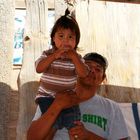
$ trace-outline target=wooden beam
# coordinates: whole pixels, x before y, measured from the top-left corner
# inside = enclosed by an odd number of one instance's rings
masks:
[[[140,0],[97,0],[100,1],[112,2],[116,2],[129,3],[136,4],[140,4]]]

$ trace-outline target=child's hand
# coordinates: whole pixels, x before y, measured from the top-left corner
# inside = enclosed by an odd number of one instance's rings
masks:
[[[65,45],[61,46],[58,50],[55,51],[55,57],[56,59],[61,58],[71,58],[70,55],[70,51],[72,51],[73,50],[71,46],[69,45]]]
[[[73,59],[73,57],[77,55],[77,53],[75,49],[74,49],[69,45],[65,45],[61,48],[65,50],[64,54],[62,55],[66,58]]]
[[[72,49],[70,49],[67,51],[67,55],[69,59],[73,59],[74,56],[77,56],[77,54],[76,50]]]
[[[64,49],[59,49],[55,51],[54,54],[55,59],[56,59],[60,58],[64,55],[65,51]]]

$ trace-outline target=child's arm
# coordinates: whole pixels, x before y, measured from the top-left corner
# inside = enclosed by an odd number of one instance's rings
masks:
[[[65,50],[61,49],[59,49],[53,52],[53,53],[48,55],[46,51],[44,51],[40,58],[35,62],[36,70],[37,73],[41,73],[45,71],[50,65],[53,61],[61,57]]]
[[[77,53],[74,49],[70,49],[67,53],[69,58],[72,60],[75,66],[77,74],[79,77],[86,77],[88,75],[89,71],[89,69],[87,65],[85,64],[83,59],[81,59],[83,58],[78,55],[80,54],[77,54]]]
[[[51,54],[51,55],[38,58],[40,59],[35,62],[36,67],[36,71],[37,73],[41,73],[44,72],[55,59],[54,54]]]

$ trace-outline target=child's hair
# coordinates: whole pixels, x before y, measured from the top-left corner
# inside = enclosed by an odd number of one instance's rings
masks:
[[[65,14],[65,15],[60,17],[55,23],[52,29],[51,36],[51,44],[53,48],[56,48],[55,44],[53,40],[53,38],[58,29],[64,28],[65,29],[69,29],[75,33],[76,35],[76,44],[75,49],[77,49],[77,46],[79,42],[80,38],[80,31],[79,26],[75,19],[71,16],[70,17],[70,13],[68,9],[66,9]]]

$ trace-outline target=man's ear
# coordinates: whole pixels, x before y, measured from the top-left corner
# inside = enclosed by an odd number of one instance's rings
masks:
[[[103,80],[106,79],[106,74],[104,72],[103,76]]]
[[[107,78],[105,73],[103,76],[102,83],[105,84],[107,83]]]

